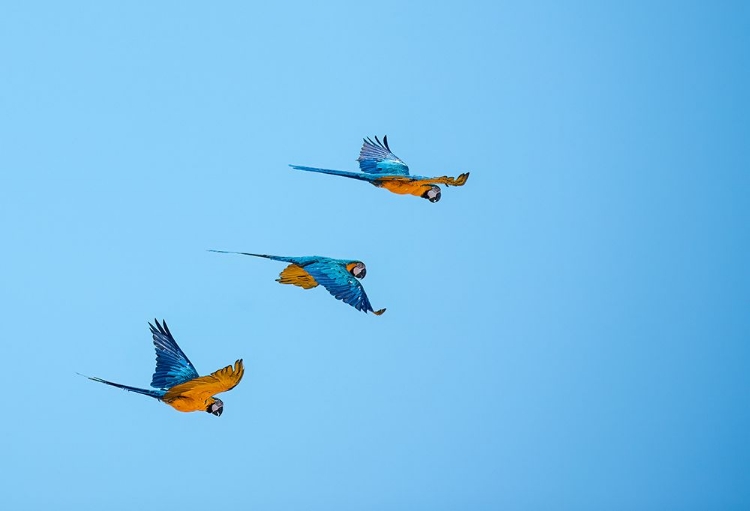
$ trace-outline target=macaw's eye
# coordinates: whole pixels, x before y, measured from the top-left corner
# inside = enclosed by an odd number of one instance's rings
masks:
[[[217,401],[213,403],[207,408],[207,412],[220,417],[223,411],[223,402],[220,400],[215,400]]]
[[[360,262],[359,262],[352,268],[351,273],[355,278],[362,279],[365,277],[366,273],[366,268],[364,264]]]
[[[439,201],[441,197],[441,189],[437,186],[433,186],[423,194],[422,197],[427,199],[431,202],[434,203]]]

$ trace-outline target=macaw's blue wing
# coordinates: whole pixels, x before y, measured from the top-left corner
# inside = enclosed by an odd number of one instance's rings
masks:
[[[361,283],[352,275],[348,272],[344,264],[339,261],[321,261],[304,266],[304,270],[308,272],[315,280],[319,284],[323,286],[336,298],[352,306],[359,311],[368,312],[373,312],[377,315],[383,314],[384,310],[374,311]]]
[[[370,174],[409,175],[409,169],[407,165],[390,151],[386,135],[381,142],[376,135],[375,142],[368,138],[364,140],[358,160],[361,171]]]
[[[151,386],[160,389],[168,389],[174,386],[199,377],[199,375],[191,362],[177,344],[170,331],[165,321],[159,322],[155,320],[156,326],[149,323],[156,352],[156,369],[152,379]]]

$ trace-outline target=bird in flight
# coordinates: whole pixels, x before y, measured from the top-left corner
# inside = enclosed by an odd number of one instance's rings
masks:
[[[265,258],[282,262],[291,263],[281,272],[277,282],[284,284],[293,284],[307,290],[321,285],[329,291],[335,298],[343,301],[358,310],[366,313],[371,312],[378,316],[384,313],[386,309],[374,310],[359,280],[366,276],[366,268],[363,262],[355,260],[344,260],[318,256],[294,257],[287,257],[240,252],[232,252],[217,250],[209,250],[213,252],[228,254],[237,254]]]
[[[156,352],[156,367],[151,384],[154,390],[133,387],[111,382],[97,377],[87,377],[91,380],[152,397],[169,405],[182,412],[204,411],[220,417],[223,411],[223,401],[214,395],[231,390],[239,383],[245,373],[242,359],[237,360],[233,366],[229,365],[206,376],[199,376],[194,366],[177,344],[165,322],[160,323],[155,319],[156,326],[149,323]]]
[[[444,184],[448,186],[463,186],[469,177],[469,173],[462,173],[456,178],[445,176],[431,178],[427,177],[410,175],[408,166],[400,159],[392,153],[388,144],[387,136],[384,136],[382,143],[376,135],[374,143],[369,137],[365,139],[358,159],[361,173],[294,165],[290,165],[293,169],[341,176],[366,181],[377,187],[384,188],[397,194],[418,196],[427,199],[431,202],[438,202],[441,197],[441,190],[438,184]]]

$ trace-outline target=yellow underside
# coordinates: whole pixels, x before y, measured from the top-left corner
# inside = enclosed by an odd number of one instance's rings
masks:
[[[445,176],[438,177],[420,180],[416,180],[406,177],[394,177],[382,178],[374,182],[377,186],[385,188],[390,191],[397,194],[405,194],[421,196],[430,189],[432,185],[443,184],[447,186],[463,186],[468,179],[469,173],[463,173],[456,178]]]
[[[295,264],[291,264],[280,273],[280,278],[276,281],[283,284],[292,284],[306,289],[310,289],[319,285],[310,274],[301,267]]]
[[[183,412],[205,411],[209,405],[216,401],[212,396],[208,396],[203,392],[199,386],[191,385],[191,381],[175,386],[168,390],[162,400],[177,410]]]
[[[163,401],[171,406],[175,409],[182,412],[187,412],[204,411],[216,400],[212,397],[205,399],[194,396],[179,395],[175,396],[172,396],[168,399],[166,395],[163,399]]]
[[[418,196],[421,196],[433,186],[422,181],[407,180],[402,178],[388,178],[390,179],[377,181],[377,185],[390,191],[397,194],[406,194]]]
[[[183,412],[206,411],[207,407],[216,401],[213,395],[230,390],[236,386],[244,375],[244,362],[240,359],[235,362],[234,367],[229,365],[208,375],[196,378],[170,388],[161,400],[177,410]]]

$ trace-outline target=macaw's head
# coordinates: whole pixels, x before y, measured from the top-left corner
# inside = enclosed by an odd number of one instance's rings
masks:
[[[441,190],[437,185],[433,185],[420,196],[427,199],[431,202],[434,203],[439,201],[441,197]]]
[[[216,398],[214,398],[214,401],[207,407],[206,412],[217,416],[221,416],[223,409],[223,400]]]
[[[365,264],[359,261],[357,261],[347,264],[347,271],[355,277],[355,278],[362,279],[366,276],[366,269]]]

